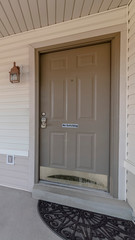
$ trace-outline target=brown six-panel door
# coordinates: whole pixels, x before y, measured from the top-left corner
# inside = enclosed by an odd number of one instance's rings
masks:
[[[45,54],[41,55],[40,63],[41,67],[40,100],[40,113],[46,113],[47,122],[45,128],[40,128],[40,167],[46,167],[88,172],[109,175],[109,141],[110,97],[110,43],[105,43],[97,45],[78,48]]]

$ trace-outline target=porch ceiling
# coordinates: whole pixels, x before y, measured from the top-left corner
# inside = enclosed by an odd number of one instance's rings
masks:
[[[0,0],[0,38],[27,31],[55,24],[82,17],[110,10],[127,5],[130,0]]]

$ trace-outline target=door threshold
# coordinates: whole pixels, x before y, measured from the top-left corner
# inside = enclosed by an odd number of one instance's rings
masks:
[[[134,219],[132,217],[132,210],[130,206],[129,206],[127,202],[116,199],[115,199],[108,193],[100,191],[94,190],[93,189],[88,191],[85,189],[79,189],[71,187],[57,185],[53,183],[54,184],[52,184],[45,182],[41,182],[39,183],[34,185],[32,193],[32,197],[35,199],[53,202],[60,204],[64,204],[65,205],[82,209],[107,215],[124,219],[130,220]]]
[[[40,179],[39,184],[45,184],[53,186],[64,187],[66,190],[66,188],[69,189],[77,189],[79,192],[79,190],[90,193],[91,194],[93,194],[97,196],[101,196],[105,197],[105,196],[109,198],[113,198],[112,197],[109,193],[105,191],[100,189],[96,189],[88,187],[85,187],[77,186],[69,184],[57,182],[53,182],[48,180],[41,180]]]

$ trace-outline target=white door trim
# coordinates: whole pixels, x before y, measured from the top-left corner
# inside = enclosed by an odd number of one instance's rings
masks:
[[[61,44],[66,42],[70,42],[90,38],[99,37],[108,34],[119,32],[120,34],[120,71],[119,94],[119,139],[119,153],[118,185],[118,199],[122,200],[126,200],[126,176],[125,172],[124,163],[126,152],[126,67],[127,39],[127,35],[126,24],[122,24],[114,26],[111,27],[101,28],[97,30],[87,31],[72,35],[65,33],[65,37],[60,37],[56,34],[55,38],[53,38],[44,42],[40,42],[32,45],[29,47],[30,55],[30,148],[29,155],[30,159],[29,172],[29,188],[32,190],[34,184],[37,183],[36,175],[35,173],[38,168],[38,164],[36,160],[38,158],[38,154],[36,151],[36,147],[38,144],[38,140],[36,136],[38,136],[37,131],[35,127],[38,122],[38,117],[36,111],[36,103],[37,105],[36,98],[36,90],[38,87],[38,76],[35,76],[36,69],[35,60],[35,50],[38,48],[52,46],[57,44]]]

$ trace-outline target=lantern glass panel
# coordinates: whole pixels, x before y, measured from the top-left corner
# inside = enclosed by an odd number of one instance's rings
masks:
[[[13,81],[17,80],[17,74],[15,73],[16,74],[11,74],[11,81]]]

